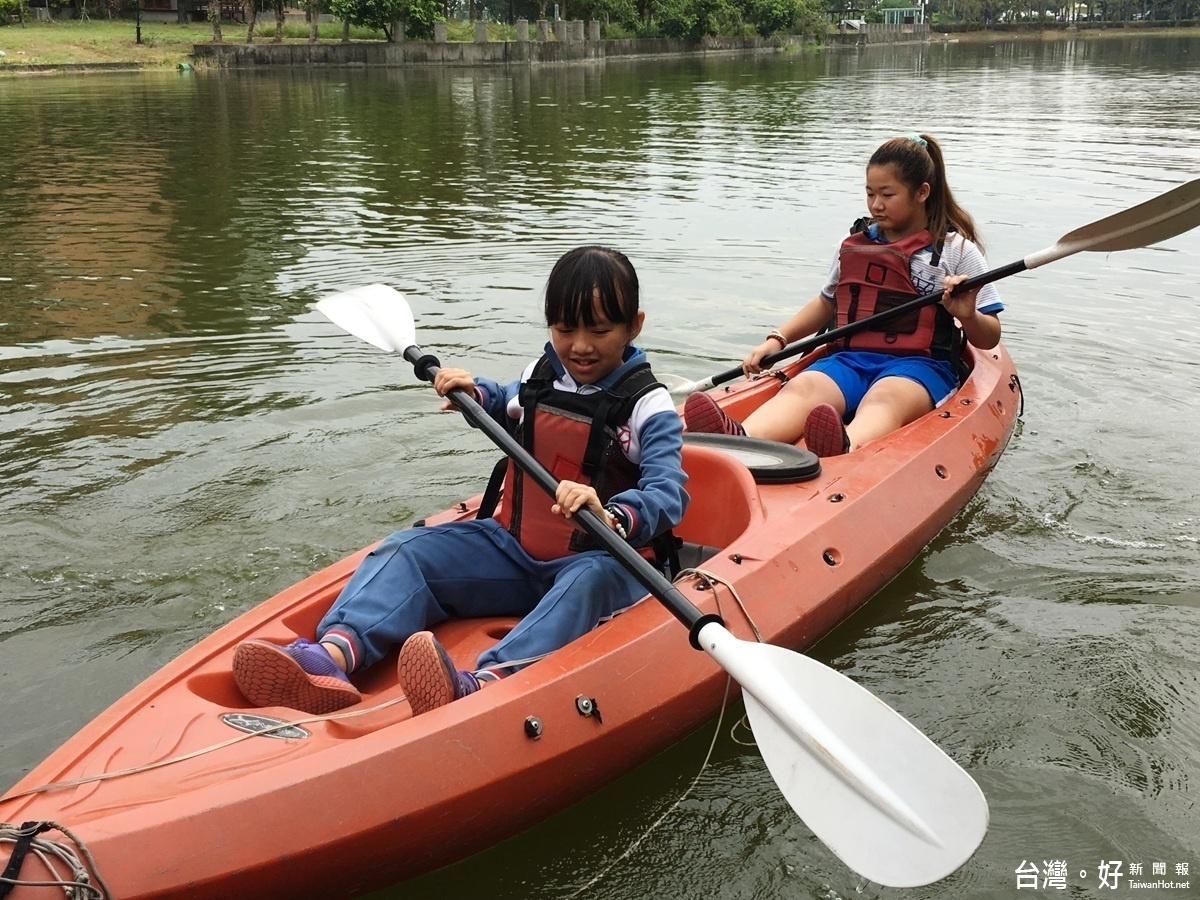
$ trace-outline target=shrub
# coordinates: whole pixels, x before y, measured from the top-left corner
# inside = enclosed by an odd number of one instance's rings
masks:
[[[750,0],[749,13],[755,25],[755,29],[760,36],[767,37],[777,33],[791,30],[797,18],[799,7],[797,0]]]

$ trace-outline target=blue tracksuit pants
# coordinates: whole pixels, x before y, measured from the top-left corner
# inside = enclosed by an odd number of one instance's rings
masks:
[[[452,618],[503,616],[523,617],[513,630],[479,657],[478,668],[504,669],[507,663],[544,655],[568,643],[645,596],[646,591],[614,558],[602,551],[589,551],[545,562],[531,558],[514,537],[492,518],[415,528],[393,533],[366,557],[317,628],[318,641],[331,631],[353,644],[355,669],[372,665],[413,634]]]

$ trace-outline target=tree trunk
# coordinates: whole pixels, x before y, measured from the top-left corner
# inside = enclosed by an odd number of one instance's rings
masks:
[[[220,0],[209,0],[208,5],[208,15],[212,21],[213,29],[213,43],[222,43],[221,20],[221,13]]]
[[[310,28],[309,39],[310,43],[317,43],[319,36],[318,30],[319,20],[319,5],[318,0],[309,0],[308,7],[310,22]]]
[[[285,17],[283,0],[275,0],[275,17],[276,27],[273,42],[278,43],[283,41],[283,30]]]
[[[342,24],[342,36],[341,38],[342,42],[349,42],[350,38],[350,23],[348,19],[343,19]]]
[[[256,0],[245,0],[244,5],[244,13],[247,23],[247,30],[246,41],[248,44],[253,42],[257,21],[257,5]]]

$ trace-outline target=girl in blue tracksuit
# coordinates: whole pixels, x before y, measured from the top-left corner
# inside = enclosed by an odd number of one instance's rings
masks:
[[[546,287],[545,312],[551,335],[542,357],[529,365],[518,380],[505,385],[452,368],[440,368],[433,385],[443,398],[452,390],[472,391],[488,414],[507,428],[561,482],[553,499],[509,462],[500,505],[493,516],[395,532],[369,554],[317,627],[316,642],[301,639],[284,646],[261,640],[245,641],[235,651],[234,674],[241,691],[258,706],[282,705],[312,713],[328,712],[357,702],[361,697],[348,676],[381,660],[393,645],[402,645],[398,671],[415,714],[458,699],[568,643],[639,600],[646,593],[633,576],[573,524],[571,516],[585,506],[651,559],[652,544],[680,522],[688,501],[681,462],[682,426],[667,390],[654,380],[643,352],[632,344],[643,324],[636,273],[624,254],[602,247],[580,247],[565,254],[553,268]],[[514,629],[481,655],[473,671],[458,671],[428,629],[450,618],[520,616]]]

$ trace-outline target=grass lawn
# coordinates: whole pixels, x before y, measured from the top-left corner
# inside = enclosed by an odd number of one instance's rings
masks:
[[[193,45],[212,41],[212,25],[207,23],[142,22],[142,45],[136,43],[136,23],[132,20],[93,20],[27,21],[24,27],[15,23],[0,26],[0,75],[5,69],[29,65],[82,65],[104,63],[130,63],[147,68],[172,67],[189,60]],[[275,30],[273,13],[260,16],[256,31],[255,41],[270,42]],[[302,22],[284,25],[285,42],[308,42],[309,27]],[[227,43],[244,42],[247,25],[222,22],[222,38]],[[474,40],[474,24],[453,21],[448,29],[450,40]],[[342,25],[334,22],[319,25],[320,41],[341,41]],[[514,36],[514,27],[492,23],[488,25],[490,40],[511,40]],[[383,39],[383,32],[353,27],[350,36],[354,41]]]
[[[188,60],[193,44],[211,40],[212,28],[206,23],[183,24],[142,22],[142,45],[136,43],[136,23],[131,20],[93,20],[87,21],[68,20],[45,22],[40,21],[0,26],[0,49],[5,55],[0,58],[0,73],[8,66],[113,63],[132,63],[147,67],[171,67]],[[244,28],[239,25],[235,33],[244,38]]]

